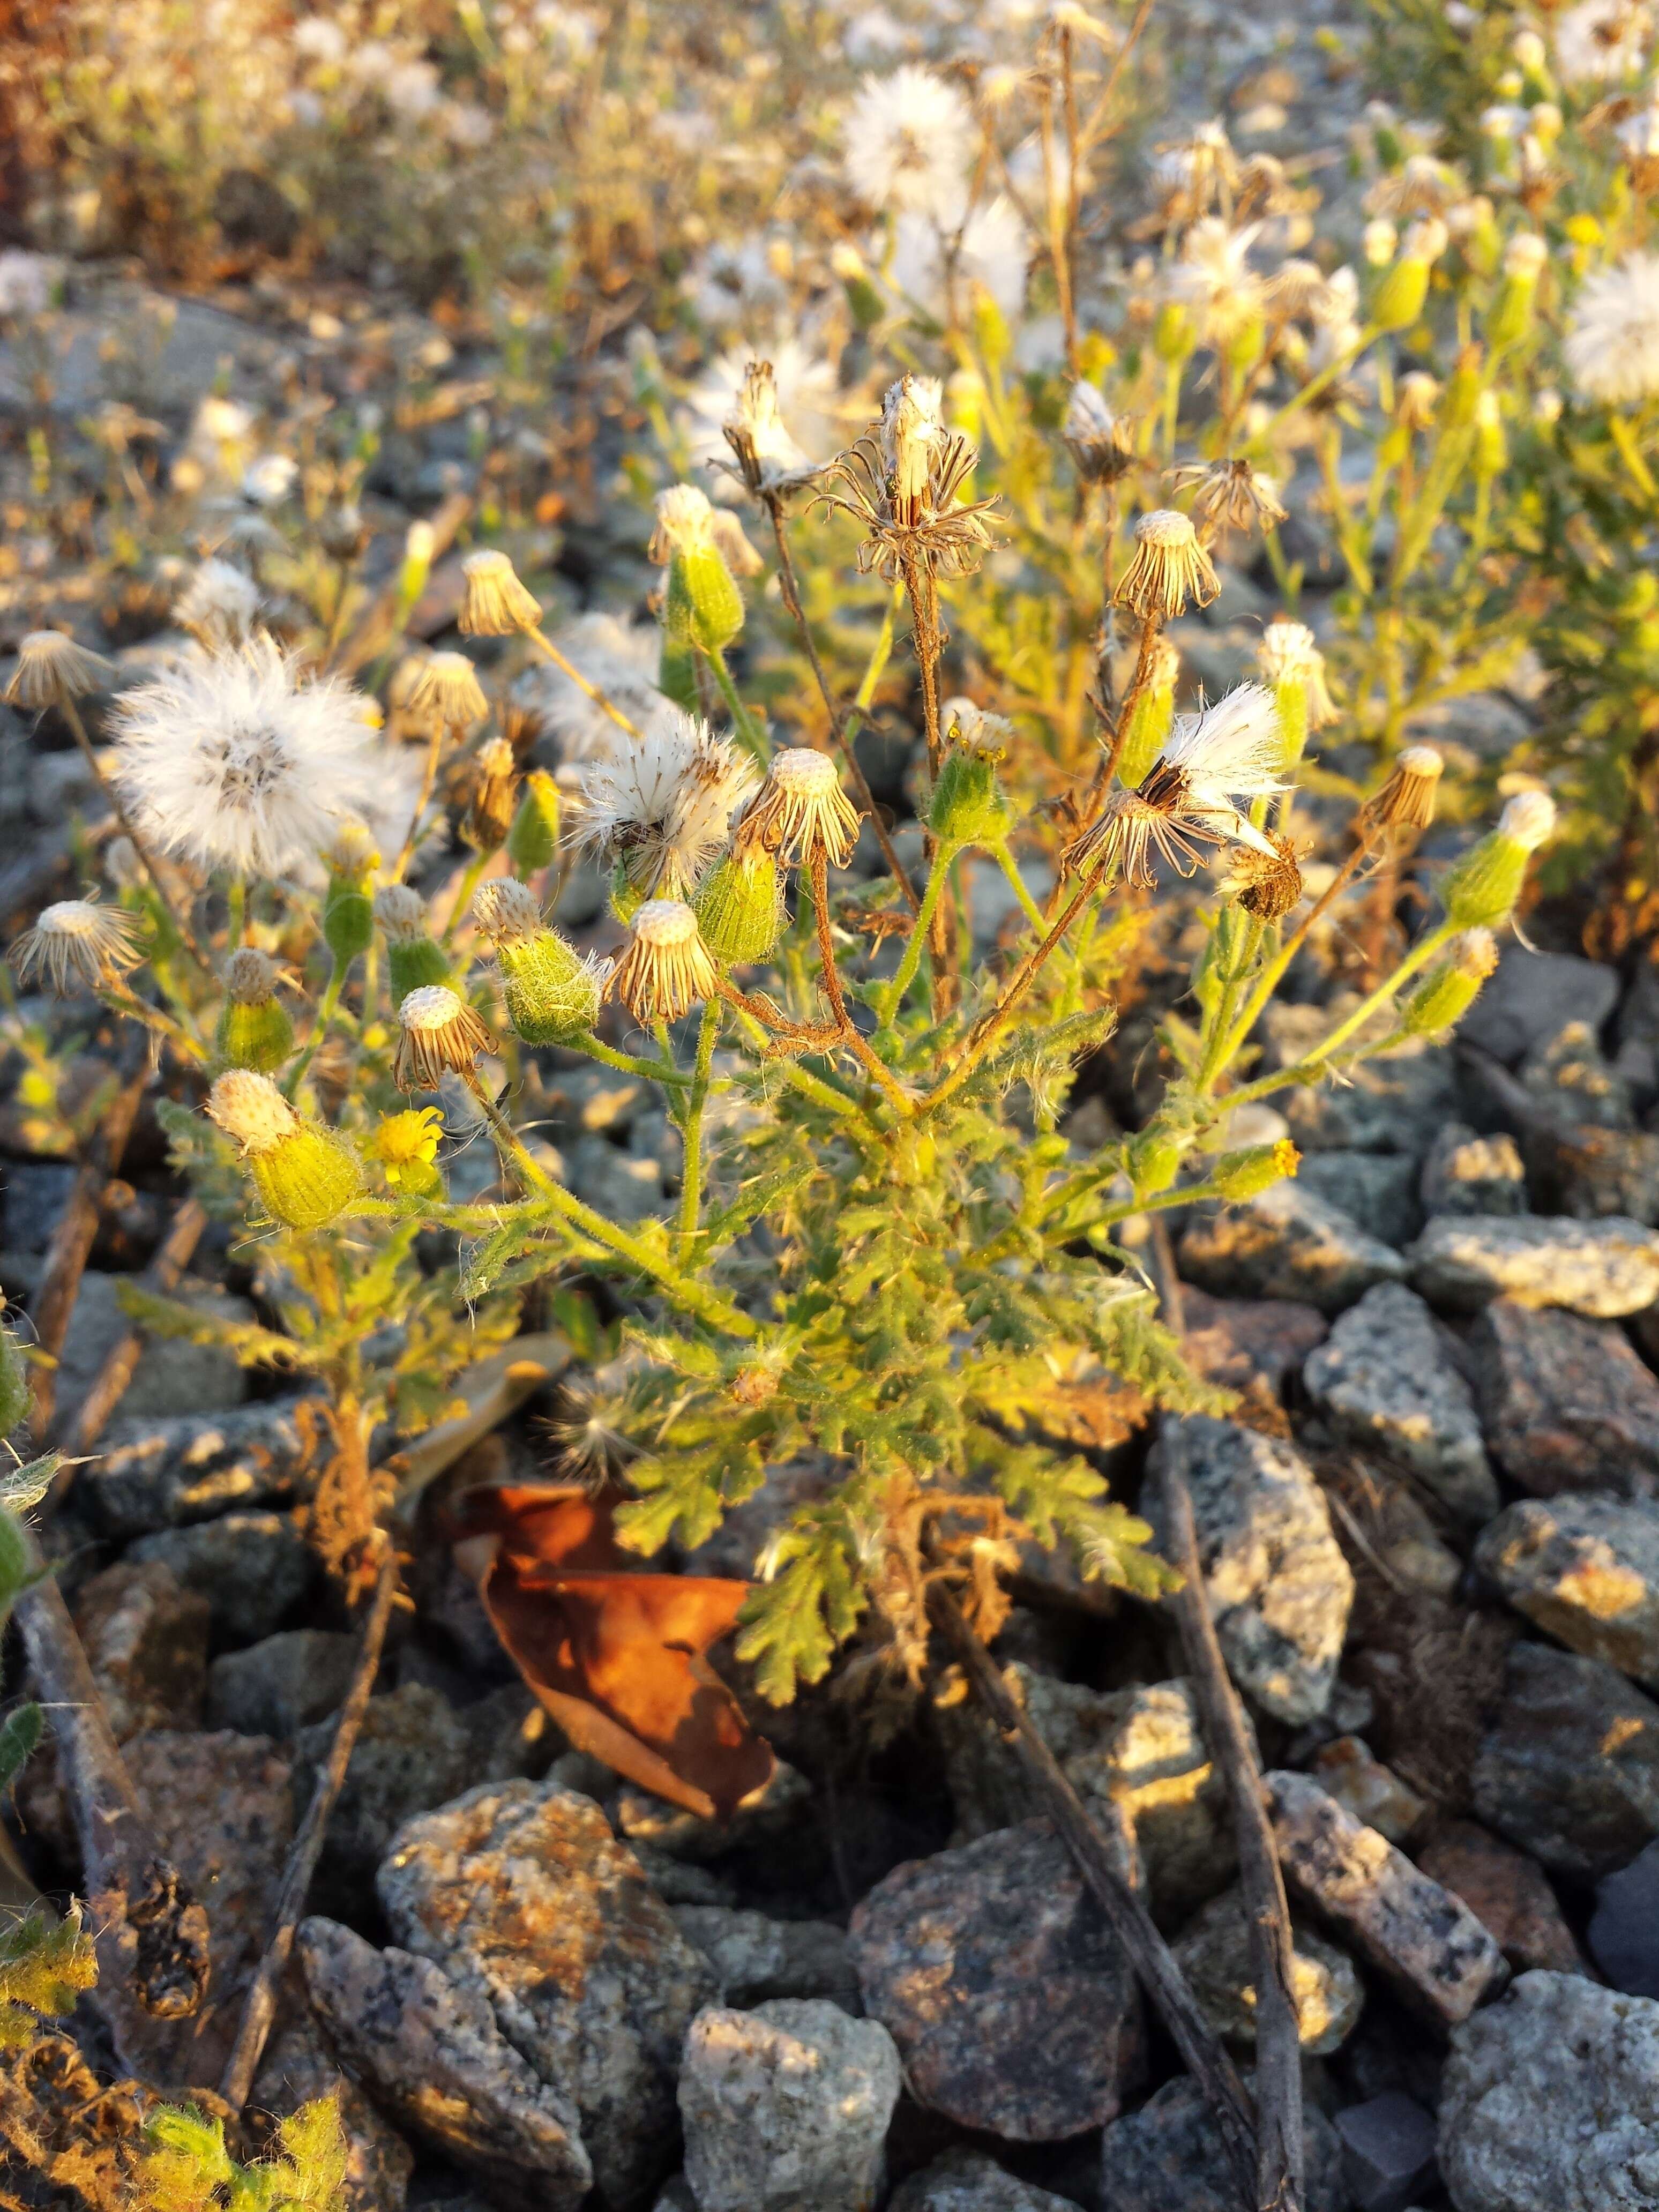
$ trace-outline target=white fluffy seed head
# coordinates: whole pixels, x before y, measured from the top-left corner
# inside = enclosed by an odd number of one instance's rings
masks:
[[[483,930],[496,944],[518,942],[538,933],[544,926],[540,902],[527,884],[511,878],[502,878],[483,884],[473,899],[473,911]]]
[[[205,1108],[210,1118],[250,1154],[256,1156],[273,1151],[300,1127],[300,1118],[271,1079],[250,1070],[231,1069],[220,1075],[212,1085]]]
[[[85,899],[58,902],[46,907],[12,947],[11,957],[21,977],[40,973],[56,994],[64,996],[76,988],[93,989],[110,987],[138,962],[137,921],[124,909]]]
[[[263,1004],[273,996],[278,975],[274,962],[255,947],[243,946],[232,952],[224,965],[222,974],[227,996],[234,1003],[243,1006]]]
[[[1536,850],[1547,843],[1554,832],[1557,817],[1555,804],[1547,793],[1534,790],[1521,793],[1510,799],[1504,809],[1498,825],[1500,834],[1528,850]]]
[[[99,655],[80,646],[71,635],[53,629],[27,633],[18,648],[18,665],[3,694],[8,703],[33,711],[77,698],[103,687],[113,676],[112,665]]]
[[[1564,343],[1564,355],[1580,392],[1593,400],[1623,406],[1659,392],[1659,254],[1636,253],[1586,278],[1576,301],[1572,325]]]
[[[1518,232],[1510,238],[1504,249],[1503,264],[1504,275],[1524,282],[1535,279],[1541,272],[1548,259],[1548,247],[1544,239],[1532,232]]]
[[[700,489],[686,483],[671,486],[657,495],[654,508],[654,526],[649,548],[650,557],[659,565],[666,565],[675,553],[684,555],[711,546],[714,541],[714,511],[708,498]]]
[[[389,942],[395,944],[410,944],[427,933],[428,920],[426,904],[418,893],[405,884],[386,884],[375,891],[373,902],[374,915]]]
[[[1397,766],[1402,772],[1419,778],[1429,780],[1437,779],[1443,772],[1444,763],[1443,757],[1436,749],[1426,745],[1419,744],[1404,748],[1397,757]]]
[[[1498,964],[1499,955],[1496,940],[1492,932],[1486,927],[1475,927],[1462,932],[1453,942],[1451,951],[1454,963],[1461,973],[1476,981],[1484,981],[1494,973]]]

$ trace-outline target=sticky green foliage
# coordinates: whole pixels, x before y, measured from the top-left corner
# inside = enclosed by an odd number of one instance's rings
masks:
[[[150,2118],[137,2177],[144,2212],[342,2212],[349,2154],[337,2097],[327,2097],[306,2105],[279,2125],[276,2148],[267,2159],[240,2165],[226,2148],[223,2122],[207,2118],[193,2108],[164,2108]]]
[[[79,1905],[74,1905],[59,1919],[45,1908],[40,1908],[0,1929],[0,2050],[22,2048],[43,2032],[42,2021],[60,2017],[72,2009],[79,1995],[96,1984],[97,1971],[91,1938],[83,1929]],[[0,1763],[7,1754],[6,1737],[0,1734]]]

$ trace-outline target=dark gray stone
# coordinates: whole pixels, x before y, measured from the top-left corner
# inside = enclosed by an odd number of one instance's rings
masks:
[[[355,1668],[359,1640],[349,1633],[301,1628],[270,1637],[244,1650],[222,1655],[209,1668],[206,1711],[208,1726],[233,1729],[245,1734],[287,1738],[336,1712],[344,1698]]]
[[[1470,1342],[1482,1420],[1492,1455],[1510,1481],[1537,1497],[1586,1490],[1645,1498],[1659,1488],[1659,1382],[1617,1325],[1502,1298],[1489,1304],[1472,1327]]]
[[[403,1824],[458,1796],[475,1779],[477,1751],[467,1722],[435,1690],[413,1681],[370,1699],[345,1780],[331,1817],[319,1869],[318,1895],[349,1901],[358,1911],[366,1907],[376,1867]],[[295,1784],[306,1803],[332,1743],[335,1725],[331,1716],[300,1730],[295,1743]]]
[[[892,2197],[887,2212],[1075,2212],[1074,2203],[1016,2179],[982,2152],[959,2147],[948,2152],[903,2183]]]
[[[1364,1232],[1388,1246],[1401,1249],[1419,1232],[1425,1217],[1419,1191],[1421,1177],[1417,1161],[1409,1155],[1340,1150],[1326,1152],[1310,1152],[1304,1155],[1295,1179],[1300,1188],[1352,1218]]]
[[[1420,1201],[1426,1216],[1516,1215],[1528,1211],[1525,1170],[1516,1140],[1507,1133],[1482,1137],[1463,1124],[1452,1122],[1441,1130],[1430,1147],[1420,1173]]]
[[[1475,1548],[1474,1563],[1528,1619],[1575,1651],[1604,1661],[1650,1688],[1659,1688],[1659,1505],[1591,1493],[1516,1503],[1484,1529]]]
[[[323,1401],[311,1395],[258,1402],[218,1415],[180,1417],[160,1422],[113,1422],[97,1458],[82,1470],[76,1484],[77,1500],[106,1534],[125,1537],[214,1518],[236,1508],[292,1502],[308,1495],[315,1480],[314,1454]]]
[[[756,1911],[692,1904],[670,1908],[679,1933],[709,1960],[719,1981],[720,2004],[744,2008],[769,1999],[849,1998],[856,2003],[857,1976],[849,1956],[846,1932],[832,1922],[773,1920]]]
[[[318,1574],[315,1556],[291,1516],[268,1511],[245,1511],[141,1538],[128,1547],[128,1559],[166,1563],[182,1585],[207,1598],[216,1638],[240,1644],[270,1638],[310,1591]]]
[[[1299,1301],[1329,1315],[1340,1312],[1376,1282],[1403,1279],[1407,1268],[1399,1253],[1365,1233],[1353,1218],[1291,1181],[1279,1183],[1246,1203],[1208,1213],[1194,1212],[1181,1238],[1179,1259],[1182,1275],[1215,1294]]]
[[[1649,1999],[1659,1998],[1659,1843],[1648,1845],[1627,1866],[1605,1876],[1597,1886],[1595,1907],[1587,1929],[1587,1944],[1596,1965],[1613,1989]]]
[[[1630,1089],[1602,1055],[1595,1024],[1575,1018],[1527,1054],[1520,1071],[1522,1082],[1540,1109],[1564,1127],[1587,1124],[1606,1130],[1632,1130],[1636,1124]]]
[[[912,2090],[921,2103],[965,2126],[1021,2142],[1060,2141],[1100,2124],[1117,2113],[1141,2059],[1140,2003],[1133,1973],[1065,1846],[1046,1822],[1033,1820],[893,1870],[864,1899],[854,1913],[849,1942],[867,2012],[893,2034]]]
[[[1222,2148],[1212,2112],[1198,2085],[1184,2075],[1165,2084],[1138,2111],[1108,2125],[1102,2143],[1102,2203],[1114,2212],[1239,2212],[1238,2187]],[[1340,2144],[1331,2125],[1311,2101],[1303,2110],[1307,2212],[1346,2212]]]
[[[1417,1475],[1459,1521],[1478,1525],[1498,1510],[1499,1500],[1468,1386],[1450,1360],[1428,1306],[1403,1284],[1377,1284],[1334,1323],[1328,1340],[1311,1355],[1304,1370],[1305,1388],[1341,1437],[1357,1445],[1378,1449]]]
[[[1659,1708],[1614,1669],[1597,1661],[1523,1640],[1508,1653],[1503,1699],[1484,1737],[1472,1771],[1472,1796],[1478,1818],[1556,1873],[1581,1881],[1595,1881],[1625,1865],[1659,1833]]]
[[[1338,2112],[1333,2123],[1341,2143],[1344,2171],[1358,2212],[1401,2212],[1437,2183],[1435,2119],[1419,2102],[1400,2092],[1389,2092]]]
[[[1599,1030],[1619,1001],[1618,972],[1607,965],[1571,955],[1531,952],[1517,943],[1505,945],[1498,969],[1460,1024],[1459,1035],[1510,1066],[1573,1022],[1582,1022]]]

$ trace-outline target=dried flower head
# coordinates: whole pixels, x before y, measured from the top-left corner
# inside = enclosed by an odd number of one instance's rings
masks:
[[[1089,483],[1115,481],[1133,464],[1134,453],[1133,418],[1113,412],[1097,386],[1083,379],[1073,384],[1062,427],[1062,435],[1079,477]]]
[[[187,663],[122,696],[114,711],[118,747],[116,781],[138,817],[138,828],[161,846],[207,868],[222,867],[245,877],[275,875],[317,853],[348,817],[373,799],[384,750],[362,715],[361,696],[334,678],[303,681],[298,665],[266,638]]]
[[[1154,510],[1142,515],[1134,526],[1135,552],[1115,591],[1116,601],[1146,619],[1165,619],[1182,614],[1190,599],[1201,606],[1210,604],[1219,593],[1220,581],[1189,518],[1177,510]]]
[[[851,104],[843,129],[843,167],[849,187],[868,207],[918,213],[948,228],[957,226],[965,210],[968,175],[977,139],[970,106],[961,92],[927,69],[907,64],[884,80],[867,76]]]
[[[715,992],[719,979],[715,964],[702,938],[696,917],[690,907],[676,899],[655,898],[642,903],[634,916],[626,947],[609,983],[637,1020],[648,1028],[659,1020],[672,1022]]]
[[[1401,379],[1395,396],[1395,419],[1402,428],[1419,433],[1431,428],[1435,422],[1441,389],[1437,379],[1425,371],[1411,371]]]
[[[785,861],[809,864],[821,854],[837,869],[848,866],[857,840],[860,816],[842,789],[836,764],[828,754],[809,748],[781,748],[771,759],[764,782],[738,820],[733,837],[737,851],[764,849]]]
[[[1183,875],[1190,874],[1206,850],[1228,843],[1242,844],[1275,863],[1283,856],[1238,809],[1235,800],[1269,795],[1283,787],[1278,778],[1285,742],[1273,698],[1261,686],[1247,684],[1196,714],[1179,717],[1164,750],[1136,790],[1114,793],[1097,818],[1063,853],[1062,866],[1073,873],[1109,861],[1132,886],[1152,888],[1154,855]]]
[[[650,559],[659,566],[667,565],[676,552],[683,555],[703,550],[714,544],[714,508],[706,494],[692,484],[680,483],[665,489],[657,495],[654,505],[654,523],[648,549]]]
[[[1184,465],[1169,472],[1169,481],[1177,489],[1197,486],[1191,512],[1206,542],[1225,530],[1272,529],[1288,519],[1288,511],[1279,500],[1274,479],[1256,471],[1246,459]]]
[[[1264,283],[1264,302],[1274,315],[1288,319],[1309,315],[1325,300],[1328,280],[1317,264],[1303,258],[1288,257]]]
[[[1400,752],[1382,787],[1365,801],[1358,822],[1362,834],[1370,837],[1385,829],[1421,830],[1432,821],[1438,785],[1445,764],[1441,755],[1431,746],[1410,745]]]
[[[407,703],[411,714],[434,717],[448,730],[471,729],[487,716],[489,706],[471,659],[458,651],[433,653],[421,665],[409,690]]]
[[[720,427],[735,459],[734,472],[753,494],[775,496],[805,484],[817,474],[817,467],[808,460],[782,422],[774,367],[769,361],[749,362],[732,410]]]
[[[245,642],[254,632],[262,605],[262,595],[254,580],[230,563],[214,557],[201,562],[173,611],[179,623],[210,647],[218,647]]]
[[[502,738],[495,737],[480,747],[475,761],[476,779],[465,826],[467,839],[481,853],[495,853],[503,844],[511,828],[517,805],[517,763],[511,746]]]
[[[1586,278],[1575,303],[1573,320],[1564,343],[1565,358],[1579,389],[1589,398],[1617,406],[1628,405],[1659,392],[1659,254],[1637,253]]]
[[[280,973],[274,962],[264,952],[252,946],[242,946],[231,952],[223,965],[222,976],[227,997],[234,1004],[246,1006],[262,1004],[273,997]]]
[[[1250,265],[1249,257],[1261,230],[1258,222],[1235,229],[1219,217],[1206,217],[1194,223],[1182,242],[1181,258],[1170,267],[1166,282],[1169,296],[1188,310],[1202,340],[1212,345],[1224,346],[1261,314],[1265,301],[1264,281]]]
[[[1652,11],[1642,0],[1582,0],[1582,4],[1568,9],[1554,18],[1552,33],[1557,71],[1566,86],[1620,83],[1646,66],[1653,27]]]
[[[143,957],[135,943],[138,932],[137,919],[122,908],[102,906],[91,898],[58,902],[41,910],[33,925],[14,941],[9,956],[21,979],[40,973],[55,995],[66,996],[76,988],[98,989],[112,987]]]
[[[1268,842],[1274,849],[1271,856],[1248,848],[1238,850],[1234,856],[1228,887],[1242,908],[1254,918],[1271,925],[1281,920],[1298,904],[1303,896],[1303,881],[1297,848],[1290,837],[1271,834]]]
[[[1365,206],[1369,214],[1397,217],[1441,213],[1463,195],[1466,187],[1455,170],[1445,162],[1424,152],[1409,155],[1399,169],[1381,177],[1366,195]]]
[[[19,646],[17,665],[3,694],[7,704],[27,710],[41,710],[106,688],[114,675],[112,664],[78,644],[72,636],[55,629],[27,633]]]
[[[410,990],[398,1006],[399,1036],[393,1063],[393,1080],[404,1091],[437,1089],[447,1071],[471,1079],[479,1054],[489,1050],[494,1041],[482,1020],[453,988],[434,984]]]
[[[995,504],[993,499],[959,506],[957,497],[978,463],[977,450],[963,434],[944,428],[941,391],[937,380],[907,376],[888,389],[879,424],[827,466],[823,475],[846,487],[843,492],[822,491],[818,501],[852,514],[869,532],[856,557],[860,573],[876,573],[891,583],[911,564],[933,576],[951,577],[971,573],[994,542],[986,518]]]
[[[527,884],[508,878],[483,884],[473,897],[472,911],[481,927],[496,945],[518,943],[537,933],[544,925],[540,901]]]
[[[462,563],[464,587],[457,625],[464,635],[501,636],[537,629],[541,620],[542,607],[520,579],[508,556],[499,550],[485,550],[466,556]]]
[[[270,1077],[251,1070],[232,1069],[220,1075],[212,1085],[205,1107],[211,1120],[239,1145],[245,1155],[256,1158],[271,1152],[302,1126],[301,1117]]]
[[[390,944],[408,944],[428,933],[427,904],[417,891],[402,883],[382,885],[374,893],[373,904],[374,916]]]
[[[274,1218],[291,1228],[310,1230],[334,1222],[362,1192],[364,1175],[356,1153],[333,1131],[301,1119],[268,1075],[252,1067],[234,1066],[216,1077],[206,1103],[207,1115],[238,1144],[262,1200]]]
[[[1537,789],[1522,792],[1508,800],[1500,816],[1497,834],[1529,852],[1543,847],[1553,836],[1557,821],[1557,808],[1548,793]]]
[[[581,808],[573,832],[574,842],[623,866],[630,884],[645,896],[679,898],[691,890],[726,840],[732,813],[753,792],[760,778],[752,758],[677,708],[661,716],[637,743],[617,731],[605,750],[581,765],[577,781]]]

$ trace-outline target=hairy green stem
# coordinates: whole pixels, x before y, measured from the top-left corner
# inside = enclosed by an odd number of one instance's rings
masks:
[[[702,1120],[709,1089],[713,1055],[720,1029],[721,1007],[720,1000],[711,997],[703,1003],[696,1052],[695,1070],[683,1125],[684,1149],[681,1199],[679,1254],[682,1262],[690,1257],[697,1237],[701,1204],[702,1162]]]

